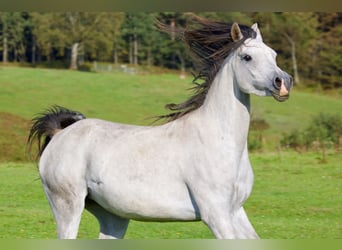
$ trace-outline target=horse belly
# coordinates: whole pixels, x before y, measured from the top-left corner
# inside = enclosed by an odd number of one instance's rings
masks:
[[[191,221],[200,219],[198,210],[193,202],[185,185],[174,185],[161,186],[151,185],[151,183],[146,183],[146,185],[134,183],[126,184],[116,184],[94,183],[90,188],[89,198],[95,201],[107,210],[107,211],[125,218],[144,221]]]

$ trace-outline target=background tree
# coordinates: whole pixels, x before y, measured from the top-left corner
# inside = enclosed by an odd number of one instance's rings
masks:
[[[49,62],[51,60],[52,48],[59,48],[60,52],[64,51],[63,45],[59,43],[60,39],[56,39],[61,35],[56,32],[57,30],[53,28],[53,20],[54,16],[53,13],[38,13],[34,12],[30,14],[31,18],[33,39],[32,50],[37,53],[38,57],[38,61],[44,60],[43,58]],[[32,61],[36,61],[35,59]]]
[[[266,41],[277,51],[280,56],[278,59],[281,65],[284,65],[293,75],[295,84],[300,84],[300,74],[302,73],[307,75],[309,67],[304,68],[302,67],[297,67],[304,62],[306,65],[312,61],[312,56],[316,56],[311,52],[314,50],[315,42],[317,35],[316,29],[318,24],[315,14],[310,12],[303,13],[269,13],[263,17],[260,18],[266,23],[265,32]],[[263,27],[261,27],[262,31],[263,33]]]
[[[180,69],[183,76],[186,67],[192,66],[191,57],[190,59],[190,54],[185,45],[180,38],[175,35],[176,33],[171,32],[170,34],[162,33],[161,34],[164,41],[159,48],[163,56],[160,58],[163,66],[174,69]],[[188,13],[172,12],[163,12],[158,14],[158,19],[159,21],[169,26],[170,30],[181,28],[185,27],[188,19],[190,17]]]
[[[112,44],[108,42],[111,37],[106,37],[111,33],[108,26],[103,24],[107,24],[106,20],[107,16],[105,13],[81,12],[67,12],[65,13],[55,14],[55,19],[57,27],[62,32],[63,41],[68,49],[69,47],[71,51],[70,69],[77,69],[77,61],[80,50],[84,53],[84,50],[88,50],[90,52],[96,53],[97,48],[98,48],[106,52],[112,48]]]
[[[105,13],[107,18],[104,18],[105,25],[107,26],[106,30],[108,30],[110,34],[110,37],[109,35],[112,50],[111,51],[111,58],[114,63],[118,63],[118,53],[120,45],[120,38],[121,34],[120,29],[124,21],[125,17],[124,13],[110,12],[106,13]]]
[[[253,23],[253,21],[251,17],[251,14],[239,12],[200,12],[195,14],[215,20],[221,20],[225,22],[236,22],[241,24],[250,25],[250,27]]]
[[[1,39],[2,59],[4,63],[8,62],[10,58],[15,61],[25,61],[25,55],[24,36],[25,20],[21,12],[1,12],[0,15],[1,35]]]
[[[89,34],[84,37],[83,42],[83,53],[86,60],[90,61],[94,60],[105,61],[111,61],[115,60],[116,55],[118,46],[117,45],[118,38],[120,35],[120,28],[124,20],[124,13],[106,12],[104,13],[91,13],[99,16],[93,18],[95,19],[98,18],[98,23],[93,28],[89,27]]]
[[[43,54],[50,60],[50,56],[54,49],[57,50],[59,55],[64,56],[66,51],[70,56],[70,60],[69,69],[77,69],[77,62],[80,51],[83,55],[87,54],[91,59],[97,56],[102,57],[111,53],[113,46],[113,35],[117,33],[122,20],[122,13],[107,13],[103,12],[99,13],[93,12],[66,12],[64,13],[46,13],[42,14],[36,13],[33,16],[35,25],[34,32],[36,40],[40,47]]]
[[[292,131],[288,134],[283,134],[283,137],[280,142],[282,146],[287,147],[294,148],[297,150],[307,150],[315,146],[321,150],[322,154],[322,160],[325,161],[326,159],[326,148],[333,145],[337,153],[340,151],[341,136],[342,128],[342,117],[337,114],[321,113],[313,116],[311,122],[308,127],[303,130],[296,129]]]
[[[125,14],[125,21],[122,26],[121,30],[123,38],[126,42],[126,54],[128,58],[125,59],[131,64],[135,65],[139,65],[139,59],[145,59],[148,57],[147,61],[152,62],[151,53],[151,49],[152,43],[155,39],[154,22],[156,15],[155,13],[138,12],[130,13],[130,12]]]
[[[318,31],[320,32],[320,36],[318,40],[318,64],[315,69],[316,77],[320,82],[322,84],[323,88],[328,89],[336,87],[342,87],[342,44],[342,13],[318,13],[318,23],[319,21]]]
[[[190,13],[174,12],[139,12],[129,13],[107,12],[64,12],[46,13],[24,12],[0,12],[0,56],[4,62],[10,61],[47,63],[50,65],[68,67],[76,70],[78,62],[103,61],[118,63],[130,63],[136,65],[154,65],[184,71],[193,67],[193,61],[183,42],[175,36],[159,32],[155,26],[155,20],[158,19],[173,28],[185,27],[189,21]],[[325,89],[330,89],[336,87],[342,87],[342,46],[341,42],[342,26],[342,13],[316,13],[310,12],[292,13],[284,12],[280,13],[198,12],[197,15],[208,18],[251,25],[256,21],[259,25],[265,42],[275,49],[278,54],[278,64],[293,75],[296,85],[300,82],[306,86],[321,86]]]

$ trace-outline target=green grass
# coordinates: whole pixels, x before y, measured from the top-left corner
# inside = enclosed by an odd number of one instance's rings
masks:
[[[90,73],[65,70],[1,67],[0,72],[0,112],[5,112],[27,120],[31,119],[35,114],[44,110],[51,105],[56,104],[80,111],[88,117],[93,117],[120,122],[144,125],[150,124],[153,120],[146,118],[167,113],[163,106],[167,103],[182,101],[192,93],[187,90],[191,86],[191,76],[182,81],[177,74],[129,75],[122,73]],[[342,98],[335,97],[299,91],[294,88],[288,101],[281,103],[276,102],[273,98],[264,98],[252,96],[252,115],[266,120],[271,127],[264,132],[264,147],[268,150],[273,150],[277,147],[282,134],[296,128],[302,128],[308,124],[312,115],[321,112],[338,113],[342,115]],[[28,129],[28,122],[26,128],[14,133],[15,141],[21,141],[21,145],[25,145],[25,140],[20,140],[16,135],[22,136]],[[0,146],[3,140],[4,132],[0,131]],[[23,156],[17,158],[23,160]]]
[[[269,153],[265,155],[256,154],[252,154],[251,161],[254,167],[255,177],[255,184],[251,197],[245,206],[252,216],[251,220],[260,234],[263,238],[290,239],[303,239],[342,238],[342,209],[341,211],[342,197],[340,194],[342,189],[342,173],[341,168],[342,153],[336,154],[330,153],[328,163],[322,164],[321,159],[319,154],[313,153],[300,154],[292,152],[283,152],[279,153]]]
[[[255,182],[252,194],[245,204],[246,211],[251,221],[261,238],[274,239],[341,239],[342,235],[342,198],[341,194],[342,188],[342,173],[340,168],[342,160],[342,154],[331,154],[328,158],[328,163],[324,164],[320,163],[319,154],[314,153],[302,154],[291,152],[280,152],[282,153],[252,154],[251,160],[255,174]],[[55,224],[48,204],[38,177],[38,173],[35,165],[24,163],[7,163],[0,165],[0,182],[3,188],[0,189],[0,238],[15,239],[26,238],[51,239],[56,238]],[[151,239],[166,238],[176,239],[180,238],[213,238],[212,234],[202,222],[176,223],[149,223],[131,221],[126,238],[131,239],[140,239],[147,238]],[[99,230],[97,222],[88,212],[84,212],[79,233],[79,238],[96,238]]]
[[[251,115],[260,118],[265,119],[270,126],[264,133],[265,140],[263,146],[268,150],[273,150],[278,147],[281,138],[283,133],[288,133],[295,129],[302,129],[308,126],[312,118],[312,116],[321,112],[323,113],[338,114],[342,116],[342,97],[332,97],[327,95],[297,91],[295,87],[291,93],[290,98],[286,101],[282,103],[275,102],[274,98],[261,98],[253,95],[251,103]]]
[[[176,75],[172,74],[144,75],[129,75],[122,73],[90,73],[66,70],[39,69],[23,68],[8,68],[4,67],[0,69],[0,111],[12,113],[30,119],[35,113],[40,112],[51,105],[56,104],[83,112],[88,117],[94,117],[128,123],[145,124],[151,123],[152,120],[146,120],[146,118],[151,116],[165,113],[164,105],[169,102],[180,101],[188,95],[185,89],[191,86],[189,83],[192,79],[182,80]]]
[[[124,122],[139,124],[147,124],[151,121],[144,118],[165,113],[164,104],[171,102],[177,102],[183,100],[191,93],[185,90],[192,86],[190,76],[183,81],[175,74],[139,75],[129,75],[122,73],[90,73],[66,70],[1,67],[0,72],[0,111],[12,113],[28,119],[34,114],[43,110],[50,105],[57,104],[79,110],[88,116]],[[252,96],[252,115],[259,116],[269,121],[271,133],[297,127],[308,123],[312,115],[319,112],[342,113],[342,99],[337,97],[331,97],[320,94],[298,91],[294,88],[288,101],[281,103],[276,102],[273,98],[263,98]]]
[[[182,80],[175,74],[135,75],[127,75],[119,73],[89,73],[60,70],[1,67],[0,72],[0,149],[0,182],[2,187],[0,191],[0,238],[55,238],[56,234],[54,221],[40,182],[36,166],[31,163],[26,163],[25,144],[29,126],[28,120],[35,114],[42,111],[52,104],[57,104],[83,112],[88,117],[95,117],[114,121],[137,124],[148,124],[153,121],[145,118],[165,113],[164,104],[184,100],[190,93],[185,90],[191,86],[191,78]],[[299,91],[294,88],[288,101],[279,103],[270,98],[252,97],[252,115],[264,118],[270,124],[270,128],[264,132],[264,154],[251,154],[251,160],[255,174],[255,183],[253,192],[246,204],[246,209],[251,221],[262,238],[285,239],[341,238],[342,232],[341,168],[342,157],[341,153],[328,155],[327,163],[321,165],[320,153],[299,154],[292,152],[275,151],[281,134],[295,128],[303,128],[309,123],[311,115],[321,112],[342,113],[342,102],[341,98]],[[131,222],[126,238],[212,238],[210,231],[201,223],[153,223]],[[98,233],[97,221],[85,211],[79,233],[80,238],[96,238]],[[7,163],[20,160],[25,163]]]
[[[190,94],[185,90],[190,87],[191,79],[181,80],[176,74],[134,75],[129,75],[122,73],[89,73],[65,70],[1,67],[0,72],[0,148],[0,161],[28,161],[25,152],[25,144],[30,125],[29,120],[38,113],[43,111],[52,105],[56,104],[82,112],[87,117],[93,117],[125,123],[144,125],[151,124],[155,119],[147,118],[167,113],[163,106],[167,103],[181,101]]]

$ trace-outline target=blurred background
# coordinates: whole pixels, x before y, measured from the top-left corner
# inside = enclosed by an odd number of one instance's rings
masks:
[[[0,60],[4,63],[15,63],[19,65],[52,67],[91,70],[94,62],[104,62],[116,64],[126,64],[138,66],[156,66],[171,69],[188,69],[192,67],[192,62],[183,43],[176,38],[157,31],[154,26],[156,18],[173,28],[184,27],[190,17],[189,13],[165,12],[156,13],[138,12],[129,13],[109,12],[62,12],[46,13],[24,12],[0,12],[1,52]],[[341,55],[342,13],[322,13],[313,12],[289,13],[228,13],[200,12],[194,14],[216,20],[222,20],[228,22],[237,22],[248,25],[258,22],[265,41],[277,51],[279,63],[287,71],[291,72],[294,76],[295,84],[320,87],[327,89],[341,86]]]

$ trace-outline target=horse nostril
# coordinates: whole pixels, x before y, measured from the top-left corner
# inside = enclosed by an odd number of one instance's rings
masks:
[[[282,79],[281,79],[278,77],[276,77],[274,81],[274,84],[273,84],[276,89],[279,90],[281,87],[282,83]]]
[[[291,75],[290,77],[290,83],[292,84],[293,83],[293,79]]]

